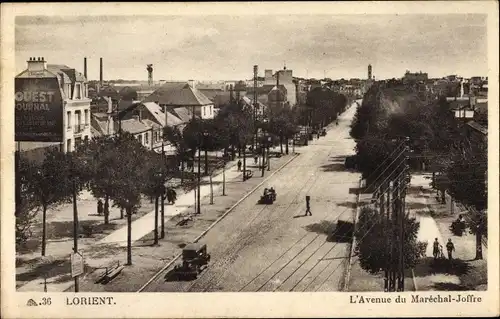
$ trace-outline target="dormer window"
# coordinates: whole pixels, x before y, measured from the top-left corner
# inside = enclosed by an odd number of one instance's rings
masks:
[[[74,99],[81,99],[81,85],[82,84],[79,83],[75,84]]]

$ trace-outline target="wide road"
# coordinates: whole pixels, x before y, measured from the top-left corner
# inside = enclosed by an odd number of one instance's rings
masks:
[[[147,287],[145,291],[221,291],[232,292],[243,291],[247,292],[264,291],[337,291],[341,289],[350,243],[334,241],[327,233],[332,233],[338,219],[352,221],[354,217],[355,194],[349,194],[349,189],[358,187],[359,174],[348,172],[344,169],[344,160],[347,155],[353,155],[355,143],[349,136],[349,126],[356,109],[355,104],[340,117],[338,127],[334,124],[330,126],[327,136],[316,139],[307,146],[295,149],[301,154],[284,168],[273,176],[255,192],[239,204],[229,215],[213,228],[207,234],[200,242],[206,243],[212,258],[208,268],[199,275],[198,279],[190,281],[174,281],[170,275],[172,268],[168,269]],[[265,187],[273,186],[277,192],[277,199],[273,205],[256,205]],[[306,195],[310,195],[312,216],[304,217]]]

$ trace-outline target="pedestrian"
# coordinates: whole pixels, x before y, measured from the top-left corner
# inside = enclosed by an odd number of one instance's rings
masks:
[[[453,244],[451,239],[448,239],[448,244],[447,242],[446,247],[448,255],[448,259],[451,260],[452,260],[452,253],[455,249],[454,244]]]
[[[100,217],[103,213],[103,204],[101,199],[99,199],[97,203],[97,213]]]
[[[241,168],[242,164],[241,160],[238,160],[237,165],[237,170],[240,171],[241,171]]]
[[[308,194],[306,197],[306,209],[305,216],[308,216],[309,213],[309,216],[312,216],[312,213],[310,209],[310,197]]]
[[[254,163],[256,166],[258,161],[258,157],[256,154],[254,157]]]
[[[433,243],[433,252],[434,260],[436,260],[438,258],[440,250],[440,246],[439,242],[437,238],[435,238],[435,241]]]
[[[177,195],[175,189],[172,189],[172,204],[175,204],[175,202],[177,199]]]

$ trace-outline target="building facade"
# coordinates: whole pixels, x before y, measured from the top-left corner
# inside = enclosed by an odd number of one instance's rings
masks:
[[[279,76],[279,85],[283,85],[286,89],[287,95],[287,100],[292,108],[297,104],[297,99],[296,84],[293,78],[293,70],[289,70],[284,67],[284,69],[276,71],[273,75],[273,70],[269,69],[266,69],[265,72],[264,86],[271,85],[276,85]]]
[[[91,100],[88,96],[88,83],[83,74],[68,66],[56,64],[47,64],[44,58],[31,58],[27,63],[27,69],[16,76],[16,79],[56,79],[58,84],[62,99],[62,112],[63,124],[61,149],[65,152],[70,152],[75,150],[76,145],[91,138],[91,131],[90,127],[91,117],[91,113],[90,108]],[[29,148],[29,141],[24,143]]]

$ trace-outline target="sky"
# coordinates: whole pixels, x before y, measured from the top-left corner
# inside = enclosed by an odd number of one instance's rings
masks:
[[[407,15],[278,15],[142,16],[32,16],[16,17],[15,32],[16,71],[20,72],[26,69],[26,61],[31,57],[44,57],[48,63],[68,65],[83,73],[83,59],[87,57],[89,80],[99,79],[99,58],[103,57],[104,71],[104,80],[121,79],[147,80],[146,64],[153,64],[155,80],[229,80],[252,79],[253,65],[259,65],[259,75],[263,76],[265,69],[281,69],[284,65],[293,71],[293,76],[313,78],[367,78],[367,64],[373,65],[373,74],[378,79],[402,77],[406,70],[428,72],[430,77],[440,77],[451,74],[463,76],[486,76],[488,71],[487,50],[486,16],[479,14]]]

